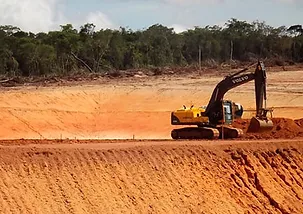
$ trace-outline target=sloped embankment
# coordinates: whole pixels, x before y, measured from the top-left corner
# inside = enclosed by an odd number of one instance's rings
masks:
[[[303,147],[298,143],[256,143],[243,143],[235,145],[212,145],[207,146],[187,145],[170,145],[134,147],[126,149],[76,149],[25,148],[9,147],[2,147],[0,161],[0,213],[120,213],[125,212],[158,213],[300,213],[303,209]]]

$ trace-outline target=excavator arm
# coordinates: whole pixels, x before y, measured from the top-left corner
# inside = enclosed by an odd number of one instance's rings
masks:
[[[256,107],[256,116],[262,118],[262,117],[266,117],[267,112],[266,105],[267,98],[266,89],[266,79],[267,79],[264,65],[263,63],[259,63],[257,66],[255,74],[255,89]],[[263,109],[263,104],[265,104],[265,105]]]

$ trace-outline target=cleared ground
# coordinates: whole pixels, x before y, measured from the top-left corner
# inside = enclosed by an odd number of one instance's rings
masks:
[[[303,120],[291,120],[303,118],[303,71],[268,72],[268,107],[274,107],[274,117],[288,117],[290,120],[278,119],[274,131],[263,140],[255,140],[260,136],[252,136],[252,139],[225,141],[178,141],[164,140],[170,138],[170,111],[186,105],[206,105],[213,89],[223,77],[204,75],[198,76],[137,78],[130,80],[120,80],[98,81],[81,85],[41,87],[27,87],[2,89],[0,96],[0,140],[0,193],[0,213],[221,213],[303,213],[303,140],[300,125]],[[254,109],[253,82],[237,88],[227,93],[226,97],[243,104],[246,109]],[[11,140],[21,138],[34,138],[34,140]],[[158,139],[160,140],[122,140],[133,139]],[[82,138],[97,140],[78,141]],[[106,138],[119,139],[98,141]],[[245,117],[250,118],[250,113],[246,112]],[[281,136],[284,139],[273,139]]]
[[[6,213],[219,213],[301,213],[303,206],[303,155],[303,141],[280,141],[230,142],[191,142],[149,141],[140,142],[127,141],[118,143],[116,142],[88,144],[63,144],[59,142],[55,144],[40,144],[17,146],[1,146],[0,151],[0,213]]]
[[[184,103],[187,107],[193,104],[198,106],[207,104],[215,86],[224,76],[218,76],[202,75],[181,77],[164,77],[136,78],[124,80],[106,80],[88,84],[57,87],[25,87],[8,90],[2,90],[0,96],[0,119],[3,123],[0,128],[0,139],[31,138],[43,139],[47,138],[75,138],[80,139],[84,138],[105,139],[112,138],[133,139],[169,139],[171,127],[170,122],[170,111],[181,108]],[[268,72],[268,107],[274,107],[274,117],[286,117],[292,119],[298,119],[303,117],[303,71],[289,71],[287,72]],[[254,93],[254,84],[252,82],[231,90],[226,94],[226,98],[242,103],[246,110],[255,108]],[[246,112],[245,117],[251,117],[250,113]]]

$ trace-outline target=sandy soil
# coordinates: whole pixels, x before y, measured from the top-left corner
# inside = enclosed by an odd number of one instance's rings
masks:
[[[225,141],[170,141],[170,112],[185,105],[206,105],[214,87],[223,77],[209,75],[174,77],[155,77],[100,81],[63,86],[2,88],[0,96],[0,154],[0,213],[219,213],[284,213],[302,213],[303,207],[303,137],[303,71],[268,72],[268,107],[274,107],[275,127],[268,135],[247,135],[246,139]],[[246,110],[254,109],[253,82],[227,92],[226,97],[243,104]],[[246,130],[246,121],[238,121],[237,125]],[[244,118],[250,118],[252,113],[247,110]],[[142,140],[124,140],[133,138]],[[82,141],[78,139],[96,139]]]
[[[170,111],[181,108],[183,104],[188,106],[192,104],[199,106],[206,105],[215,86],[222,78],[222,76],[211,77],[207,74],[198,76],[137,78],[128,80],[112,80],[97,82],[90,84],[76,85],[60,87],[24,87],[1,91],[0,98],[0,120],[3,121],[0,130],[0,139],[34,138],[38,139],[53,138],[59,139],[64,138],[81,139],[85,138],[102,139],[169,139],[171,127],[170,122]],[[289,71],[287,72],[268,72],[268,98],[267,107],[274,107],[274,117],[286,117],[292,119],[303,118],[303,71]],[[253,87],[253,81],[230,91],[226,94],[226,98],[239,102],[248,110],[253,109],[255,105]],[[250,118],[252,113],[248,111],[243,117]]]
[[[301,213],[303,206],[303,172],[302,158],[303,150],[303,141],[288,140],[280,142],[276,141],[234,142],[209,142],[183,141],[178,142],[162,141],[151,141],[137,142],[130,141],[117,143],[71,144],[40,144],[26,145],[0,146],[0,213],[219,213]]]

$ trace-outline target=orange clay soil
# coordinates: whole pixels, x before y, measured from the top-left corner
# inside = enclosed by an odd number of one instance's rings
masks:
[[[192,103],[196,106],[207,105],[212,92],[215,86],[224,76],[212,76],[202,73],[190,76],[134,78],[128,79],[98,80],[92,82],[62,86],[36,87],[28,86],[2,89],[0,95],[0,139],[17,139],[24,138],[47,139],[84,139],[170,139],[170,132],[175,126],[170,125],[170,112],[179,108],[184,104],[189,107]],[[280,72],[268,72],[268,94],[267,107],[274,107],[273,117],[282,118],[298,119],[303,117],[303,71],[282,71]],[[251,82],[231,90],[226,94],[225,98],[241,103],[246,110],[253,110],[255,106],[254,93],[254,84]],[[244,119],[251,118],[253,112],[248,111],[244,112]]]
[[[266,135],[248,135],[245,139],[226,141],[182,141],[162,140],[171,138],[170,112],[185,105],[206,105],[214,87],[223,77],[202,75],[182,77],[161,77],[124,79],[104,81],[59,87],[22,87],[3,89],[0,94],[0,139],[8,139],[0,142],[0,213],[166,213],[248,213],[284,213],[302,213],[303,189],[303,139],[267,139],[276,137],[291,138],[302,135],[301,131],[303,114],[303,71],[293,71],[289,72],[268,72],[268,107],[274,107],[274,129]],[[243,104],[246,110],[254,108],[253,83],[234,89],[226,94],[226,98]],[[82,138],[143,139],[161,139],[156,141],[146,140],[116,140],[104,141],[90,140],[78,141]],[[246,111],[242,121],[237,121],[237,125],[245,129],[252,112]],[[63,140],[52,140],[60,137]],[[30,141],[25,138],[35,138]],[[24,140],[11,140],[20,138]]]
[[[241,128],[244,132],[245,134],[243,138],[246,139],[289,139],[303,137],[303,122],[302,124],[303,119],[294,120],[286,118],[272,118],[273,125],[274,125],[271,131],[267,131],[262,133],[253,133],[247,132],[250,120],[248,119],[236,120],[233,125],[234,127]]]
[[[0,213],[150,213],[234,213],[288,213],[297,214],[302,213],[303,207],[302,201],[303,197],[303,141],[280,142],[267,140],[267,142],[230,142],[224,141],[212,142],[180,141],[176,142],[164,141],[126,142],[87,144],[64,144],[58,143],[44,145],[0,146]]]

